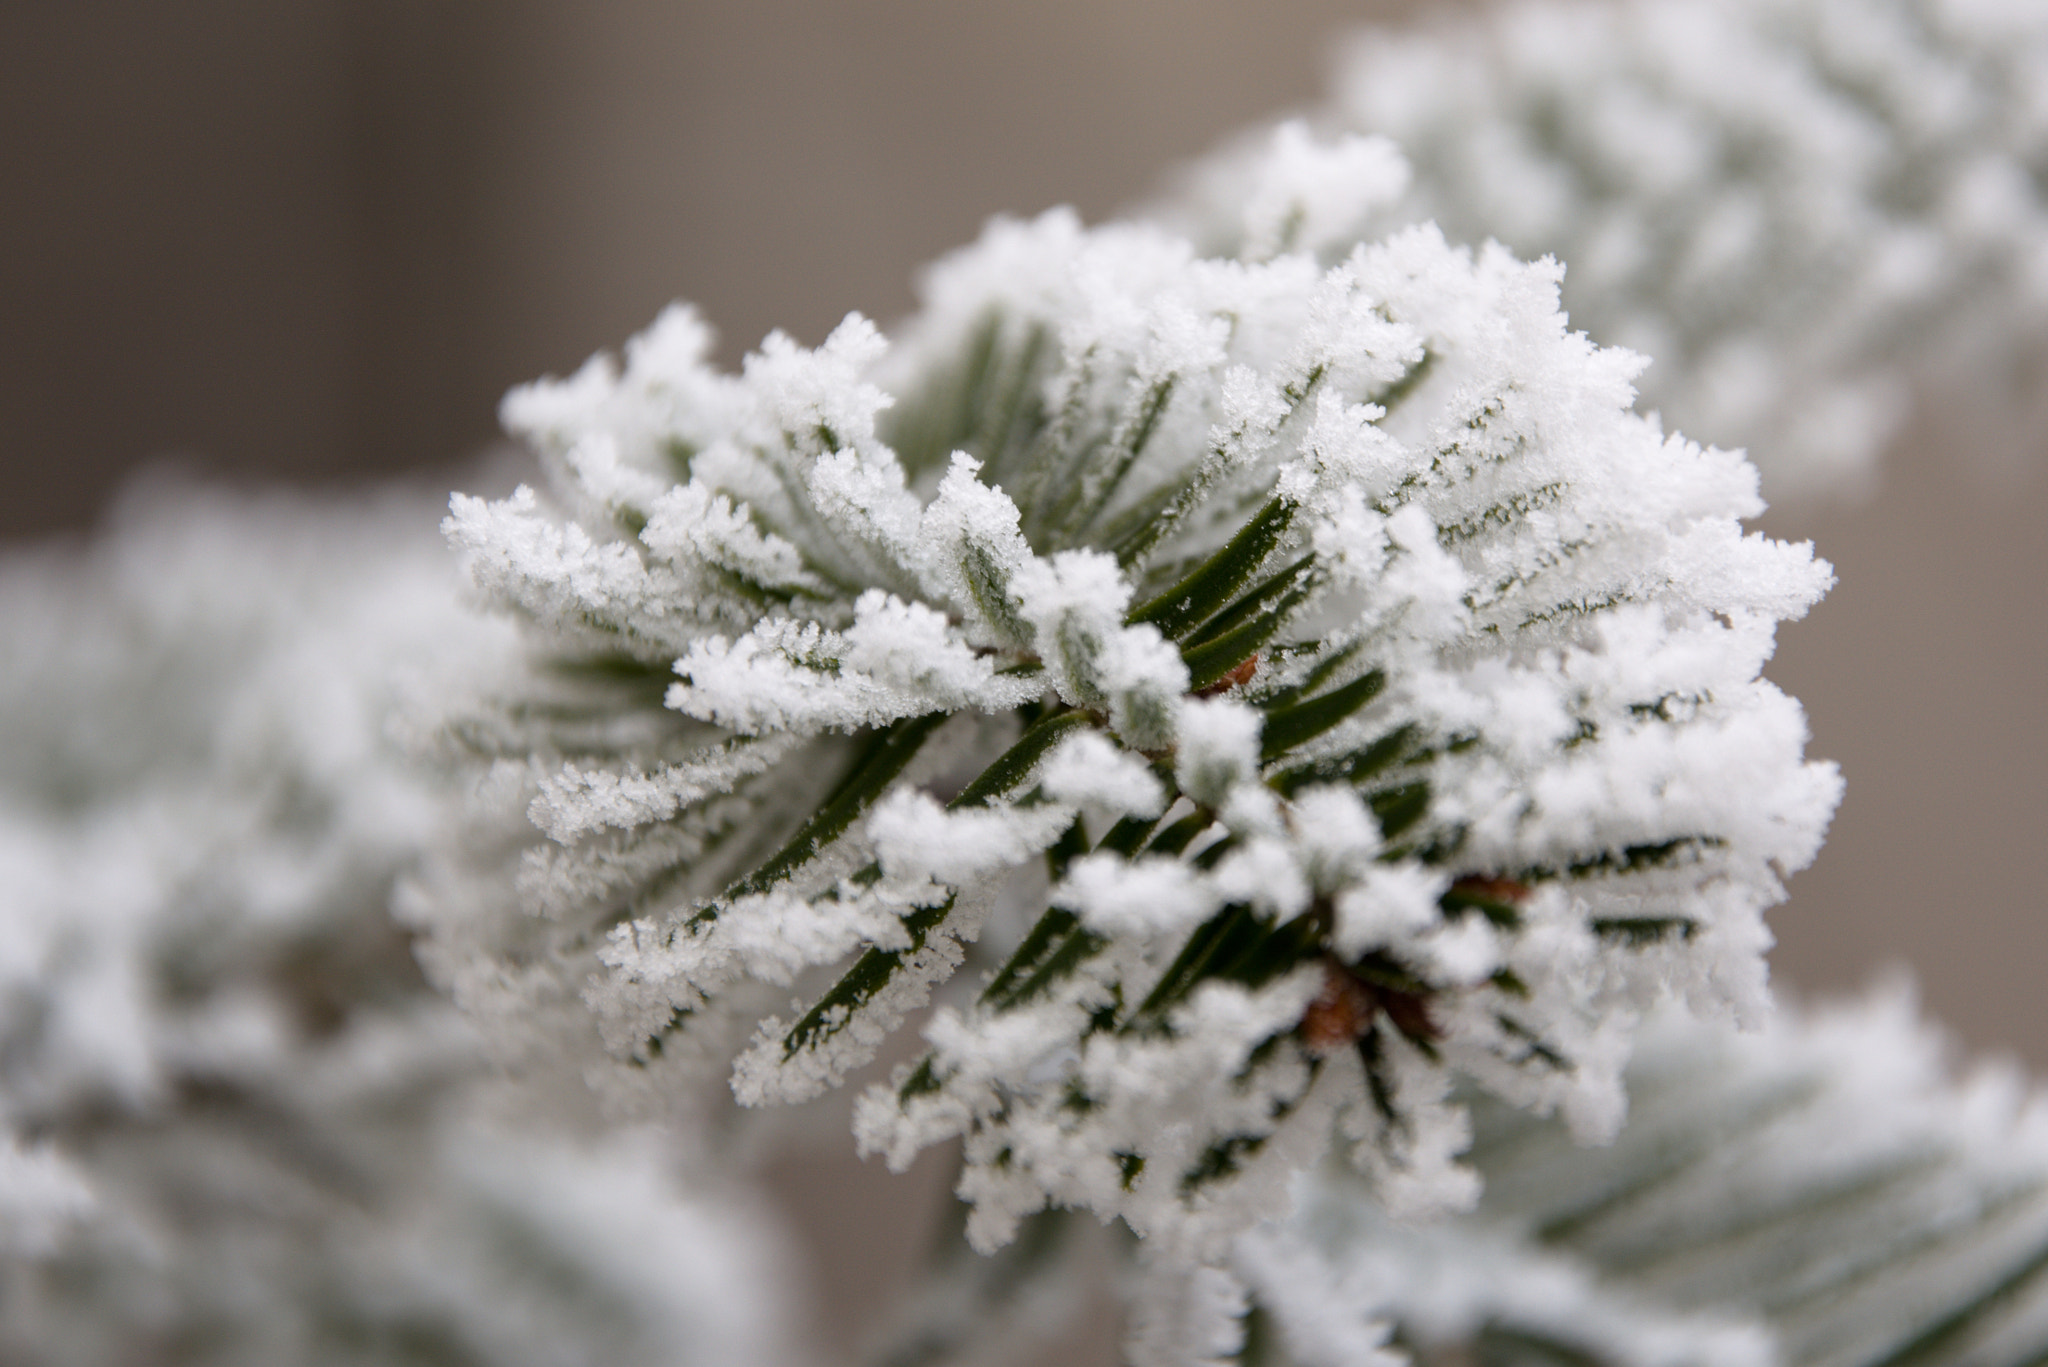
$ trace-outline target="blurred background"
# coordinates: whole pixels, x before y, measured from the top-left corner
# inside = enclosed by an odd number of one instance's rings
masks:
[[[930,0],[537,3],[533,0],[192,0],[179,6],[45,0],[0,11],[0,463],[0,541],[83,532],[136,466],[167,459],[232,479],[327,483],[409,473],[433,480],[491,445],[502,391],[620,342],[673,298],[695,299],[720,330],[731,363],[777,325],[814,344],[850,308],[887,322],[908,309],[915,266],[974,234],[985,217],[1070,203],[1095,220],[1157,188],[1163,173],[1240,125],[1315,98],[1333,34],[1424,8],[1397,0],[1046,0],[997,6]],[[1889,458],[1875,498],[1773,510],[1768,531],[1817,541],[1842,583],[1810,620],[1787,628],[1770,674],[1807,704],[1818,754],[1841,762],[1850,786],[1829,845],[1776,916],[1779,978],[1800,989],[1854,988],[1886,965],[1910,965],[1931,1008],[1975,1048],[2013,1051],[2047,1069],[2048,845],[2048,438],[2016,439],[1958,409],[1933,409]]]

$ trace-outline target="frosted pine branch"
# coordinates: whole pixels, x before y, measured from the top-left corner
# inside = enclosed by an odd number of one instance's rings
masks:
[[[1630,1077],[1632,1117],[1611,1149],[1581,1149],[1551,1127],[1491,1105],[1480,1108],[1473,1159],[1488,1185],[1475,1214],[1427,1229],[1392,1224],[1354,1178],[1327,1172],[1291,1224],[1259,1231],[1239,1241],[1234,1264],[1250,1285],[1252,1337],[1264,1346],[1241,1360],[1312,1367],[1358,1362],[1390,1337],[1417,1362],[1582,1363],[1603,1367],[2013,1363],[2037,1361],[2048,1345],[2048,1142],[2042,1103],[2005,1067],[1953,1075],[1946,1042],[1917,1018],[1907,994],[1894,990],[1864,1003],[1783,1018],[1759,1034],[1737,1036],[1665,1016],[1649,1032]]]
[[[505,650],[502,632],[468,614],[420,524],[419,495],[326,509],[283,497],[243,498],[160,482],[135,488],[111,532],[85,551],[37,547],[0,561],[0,620],[9,646],[0,679],[0,852],[10,889],[0,956],[0,1083],[9,1115],[28,1124],[101,1107],[144,1108],[173,1099],[195,1079],[267,1075],[344,1010],[432,1004],[384,907],[394,880],[439,821],[440,794],[411,771],[385,729],[412,689],[434,692],[460,678],[447,662]]]
[[[567,1132],[593,1120],[572,1092],[536,1106],[499,1095],[472,1032],[428,986],[387,906],[394,882],[438,830],[447,801],[386,732],[424,694],[443,706],[509,645],[501,628],[466,611],[427,502],[416,493],[330,506],[153,484],[134,489],[113,530],[86,549],[13,551],[0,571],[0,1002],[0,1358],[10,1363],[195,1362],[789,1363],[772,1232],[734,1191],[710,1198],[687,1183],[681,1151],[645,1134],[584,1143]]]
[[[1774,498],[1822,494],[1865,484],[1876,456],[1906,416],[1915,386],[1958,388],[1979,410],[2031,431],[2048,306],[2048,11],[2028,0],[1531,0],[1401,33],[1363,33],[1339,72],[1333,99],[1314,116],[1322,136],[1286,130],[1278,157],[1255,141],[1202,169],[1171,219],[1199,222],[1202,240],[1262,248],[1285,222],[1293,245],[1336,257],[1389,222],[1431,217],[1456,241],[1502,240],[1521,254],[1553,254],[1570,265],[1563,298],[1576,326],[1656,358],[1643,380],[1645,403],[1694,434],[1750,449]],[[1333,186],[1383,184],[1386,173],[1343,136],[1391,137],[1414,162],[1411,190],[1392,215],[1362,213]]]
[[[619,1092],[654,1105],[727,1057],[742,1102],[802,1101],[842,1082],[933,997],[921,1055],[859,1101],[859,1143],[901,1165],[927,1145],[963,1138],[970,1240],[987,1250],[1048,1204],[1123,1218],[1165,1266],[1216,1257],[1333,1138],[1401,1209],[1461,1206],[1474,1195],[1460,1082],[1605,1136],[1621,1117],[1620,1072],[1637,1012],[1673,993],[1707,1014],[1753,1016],[1763,1005],[1763,910],[1815,851],[1838,788],[1831,768],[1804,762],[1799,708],[1758,677],[1777,622],[1804,612],[1830,580],[1810,551],[1741,532],[1759,507],[1753,471],[1736,456],[1669,437],[1630,409],[1638,360],[1567,331],[1552,266],[1458,249],[1417,228],[1323,264],[1304,254],[1209,260],[1166,232],[1050,216],[1000,224],[927,277],[925,307],[893,344],[856,316],[815,352],[775,335],[733,376],[712,369],[705,324],[678,308],[614,359],[513,394],[504,415],[547,461],[549,486],[494,503],[457,496],[446,528],[488,595],[525,624],[535,665],[450,734],[550,836],[509,865],[451,857],[410,904],[443,978],[512,1049],[575,1054],[574,996],[587,1002]],[[971,955],[980,981],[947,985]]]

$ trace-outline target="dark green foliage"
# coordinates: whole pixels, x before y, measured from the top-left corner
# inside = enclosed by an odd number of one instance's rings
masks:
[[[840,785],[775,855],[730,887],[719,900],[725,902],[766,891],[790,877],[848,829],[890,786],[933,732],[948,719],[945,713],[932,713],[874,732]],[[699,918],[715,916],[715,908],[706,908]]]
[[[1226,545],[1173,586],[1132,610],[1129,619],[1132,623],[1151,623],[1170,639],[1181,640],[1230,604],[1266,563],[1291,530],[1297,507],[1275,496]]]

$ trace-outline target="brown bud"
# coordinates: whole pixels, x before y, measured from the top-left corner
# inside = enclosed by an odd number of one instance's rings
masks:
[[[1373,991],[1334,961],[1325,961],[1325,984],[1305,1013],[1301,1027],[1302,1038],[1309,1052],[1316,1057],[1329,1057],[1353,1045],[1370,1029],[1377,1007]]]
[[[1518,905],[1530,895],[1531,890],[1528,885],[1509,878],[1480,875],[1470,875],[1456,880],[1452,885],[1452,891],[1511,905]]]
[[[1234,667],[1212,683],[1196,691],[1195,696],[1204,698],[1216,696],[1250,681],[1255,676],[1258,666],[1258,656],[1254,654]]]

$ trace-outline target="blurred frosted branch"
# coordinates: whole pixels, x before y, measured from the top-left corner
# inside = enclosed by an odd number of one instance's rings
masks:
[[[413,689],[439,699],[509,642],[464,607],[421,496],[399,493],[359,506],[234,497],[159,482],[134,489],[113,531],[93,546],[16,552],[0,575],[0,1081],[0,1357],[12,1363],[211,1362],[769,1363],[786,1361],[773,1244],[741,1200],[694,1195],[654,1139],[577,1139],[575,1096],[535,1105],[500,1096],[469,1028],[428,988],[386,907],[394,880],[437,830],[447,802],[386,735]]]
[[[1569,265],[1563,296],[1574,326],[1655,359],[1641,381],[1645,404],[1700,439],[1748,448],[1774,501],[1851,493],[1866,487],[1883,448],[1929,388],[1961,396],[1977,411],[1979,440],[2035,447],[2048,311],[2048,10],[2030,0],[1528,0],[1402,32],[1364,32],[1339,67],[1333,95],[1312,117],[1323,135],[1383,134],[1405,150],[1415,171],[1409,193],[1391,213],[1309,221],[1298,244],[1337,255],[1393,223],[1433,217],[1455,241],[1501,240],[1521,255],[1551,254]],[[1275,162],[1256,137],[1189,174],[1187,195],[1164,213],[1210,244],[1259,243],[1268,234]]]
[[[1237,1263],[1291,1351],[1268,1360],[1317,1365],[1350,1362],[1340,1344],[1387,1327],[1420,1361],[1706,1367],[2027,1363],[2048,1352],[2048,1111],[2011,1068],[1983,1067],[1958,1078],[1945,1039],[1918,1018],[1908,994],[1895,988],[1861,1003],[1786,1015],[1764,1032],[1742,1036],[1665,1017],[1648,1031],[1630,1077],[1632,1116],[1612,1148],[1582,1149],[1553,1127],[1491,1105],[1479,1109],[1473,1159],[1488,1181],[1475,1215],[1428,1228],[1392,1224],[1354,1179],[1333,1171],[1320,1178],[1294,1221],[1240,1241]]]

